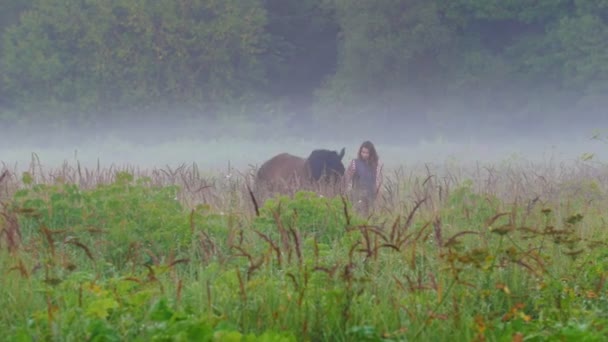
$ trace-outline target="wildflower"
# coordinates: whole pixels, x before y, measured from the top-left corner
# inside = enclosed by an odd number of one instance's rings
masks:
[[[478,314],[475,318],[475,322],[477,330],[480,334],[483,334],[487,328],[487,326],[484,321],[483,317],[479,315]]]
[[[498,284],[496,284],[496,288],[503,291],[504,292],[509,295],[510,294],[511,294],[510,290],[507,285],[500,283]]]
[[[598,296],[596,292],[592,290],[588,290],[587,292],[586,290],[586,297],[589,299],[594,299],[598,298]]]
[[[522,333],[518,332],[514,334],[512,340],[514,342],[522,342],[524,339],[524,337]]]
[[[521,318],[526,322],[530,322],[532,320],[531,316],[524,313],[525,312],[520,312],[519,314],[520,318]]]

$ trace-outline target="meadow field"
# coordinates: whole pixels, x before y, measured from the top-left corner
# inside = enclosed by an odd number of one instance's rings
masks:
[[[287,148],[284,144],[211,143],[196,145],[180,142],[155,147],[118,145],[104,154],[92,152],[95,145],[73,151],[4,150],[0,166],[0,330],[9,341],[537,341],[604,341],[608,336],[607,246],[608,166],[603,163],[606,145],[585,144],[545,150],[520,142],[499,149],[472,144],[453,147],[435,141],[413,147],[377,146],[386,166],[384,183],[375,214],[365,218],[357,214],[347,195],[330,188],[262,201],[250,177],[258,163]],[[311,148],[347,149],[346,158],[353,158],[359,143],[327,142],[321,146],[304,141],[289,144],[290,153],[306,155]]]

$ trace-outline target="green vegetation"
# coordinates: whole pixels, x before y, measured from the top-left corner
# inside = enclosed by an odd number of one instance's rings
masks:
[[[390,175],[374,217],[359,217],[347,198],[300,192],[293,197],[272,198],[257,208],[240,174],[202,176],[197,166],[137,172],[132,167],[90,170],[71,166],[46,174],[33,162],[30,170],[20,175],[5,168],[0,173],[0,330],[7,340],[330,341],[474,340],[485,341],[605,340],[608,334],[608,309],[605,210],[608,204],[606,170],[586,164],[569,171],[562,165],[522,172],[507,164],[502,170],[478,168],[470,181],[460,174]],[[407,139],[421,124],[437,130],[442,137],[474,130],[492,137],[515,126],[520,134],[550,131],[556,125],[603,119],[608,81],[608,0],[599,0],[197,0],[3,0],[0,5],[0,125],[6,145],[29,137],[48,146],[86,131],[99,134],[111,124],[114,141],[127,137],[157,142],[167,137],[218,139],[196,152],[203,161],[237,158],[238,142],[259,137],[277,139],[276,147],[285,148],[288,134],[310,141],[330,129],[332,141],[347,140],[382,127],[382,138]],[[132,127],[161,121],[166,130],[152,134]],[[399,146],[396,154],[383,154],[385,162],[397,163],[404,150]],[[124,144],[113,148],[117,157],[128,157]],[[361,128],[335,130],[348,120]],[[267,142],[255,154],[269,156]],[[303,142],[297,149],[308,154],[311,146]],[[587,163],[595,157],[586,153],[581,159]]]
[[[161,0],[63,1],[56,0],[6,1],[0,7],[0,123],[12,125],[51,122],[57,125],[92,124],[96,121],[130,119],[136,122],[159,117],[181,120],[203,118],[220,125],[265,123],[283,127],[292,114],[316,123],[343,122],[344,116],[364,123],[373,114],[370,124],[386,127],[386,121],[398,117],[444,129],[447,122],[492,126],[525,124],[533,131],[557,122],[570,122],[573,114],[597,119],[597,109],[608,86],[608,6],[606,0],[508,0],[385,0],[373,1],[325,0],[177,1]]]
[[[266,201],[255,216],[244,184],[236,177],[202,178],[191,168],[155,172],[151,178],[117,169],[96,171],[68,169],[48,175],[29,171],[19,177],[7,170],[0,179],[2,206],[0,218],[0,305],[0,328],[8,340],[54,340],[289,341],[349,340],[382,341],[427,340],[439,341],[604,340],[608,335],[606,276],[605,185],[588,170],[563,180],[537,174],[538,182],[522,187],[534,174],[512,169],[494,171],[487,179],[454,181],[431,174],[389,178],[378,213],[368,220],[355,214],[348,199],[300,191],[293,198],[279,197]],[[528,195],[540,188],[543,192],[537,198]]]

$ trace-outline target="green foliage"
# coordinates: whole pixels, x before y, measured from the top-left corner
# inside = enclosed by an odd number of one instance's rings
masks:
[[[523,0],[495,1],[443,1],[390,0],[371,3],[332,0],[342,32],[339,48],[338,70],[318,92],[319,98],[315,111],[319,120],[342,119],[334,113],[347,112],[349,121],[355,117],[364,128],[381,121],[380,128],[398,112],[419,122],[423,117],[439,125],[440,120],[460,124],[470,122],[478,130],[520,122],[529,126],[542,127],[547,121],[562,122],[569,117],[568,110],[590,112],[602,102],[599,94],[607,88],[606,77],[593,78],[589,72],[602,76],[605,72],[602,61],[606,57],[608,49],[605,45],[606,9],[604,0],[584,1],[536,1],[532,4]],[[434,97],[432,106],[423,99]],[[419,108],[415,110],[404,110],[403,106]],[[479,112],[485,113],[480,121]]]
[[[446,201],[445,207],[443,209],[444,217],[448,219],[450,224],[462,227],[480,225],[501,210],[501,201],[494,196],[484,196],[474,191],[472,185],[472,181],[466,181],[461,185],[452,191]]]
[[[218,1],[200,0],[188,2],[162,1],[73,1],[37,0],[32,4],[32,8],[21,16],[19,24],[4,31],[4,47],[2,61],[6,71],[5,77],[9,87],[20,95],[20,102],[42,104],[51,103],[77,105],[76,110],[96,109],[113,103],[119,106],[143,105],[162,96],[168,103],[196,101],[210,105],[224,103],[228,100],[241,98],[256,88],[265,77],[257,57],[264,51],[266,15],[259,1]]]
[[[325,0],[265,0],[265,7],[268,14],[268,22],[267,31],[270,36],[270,45],[268,53],[265,57],[265,61],[269,64],[268,76],[270,81],[270,91],[276,96],[289,98],[294,96],[296,103],[301,103],[302,98],[312,100],[311,96],[314,89],[318,88],[325,77],[332,72],[335,67],[337,59],[337,47],[336,43],[339,27],[332,7],[327,5]]]
[[[475,19],[492,20],[496,21],[505,20],[517,20],[524,23],[537,22],[542,22],[551,19],[555,19],[560,17],[564,10],[568,9],[571,1],[567,0],[542,0],[531,3],[524,0],[510,0],[502,1],[498,0],[478,1],[457,0],[453,1],[439,1],[447,11],[449,17],[455,19],[462,17],[469,19],[467,20]]]
[[[216,318],[206,318],[183,310],[173,301],[162,295],[158,289],[135,278],[136,282],[121,278],[110,278],[101,282],[93,280],[92,274],[68,279],[57,287],[47,290],[54,294],[63,294],[62,305],[56,308],[54,314],[50,316],[43,310],[33,313],[28,327],[18,330],[13,335],[9,331],[9,336],[17,337],[26,334],[31,338],[40,338],[45,337],[81,339],[86,338],[95,341],[121,341],[125,339],[141,341],[152,340],[202,341],[295,341],[294,337],[284,333],[265,332],[259,336],[255,334],[243,334],[227,327]],[[78,296],[67,294],[74,290],[78,291]]]
[[[247,341],[345,340],[391,341],[412,340],[510,340],[517,338],[544,340],[570,338],[596,340],[606,337],[608,299],[605,288],[607,254],[603,249],[603,190],[594,183],[584,183],[584,192],[576,192],[577,184],[563,184],[567,206],[556,203],[550,207],[530,209],[504,203],[498,198],[477,192],[470,181],[452,189],[436,211],[415,213],[409,226],[400,221],[374,226],[351,213],[351,204],[338,198],[323,198],[311,192],[298,192],[294,198],[280,197],[268,201],[250,222],[235,211],[219,212],[203,204],[188,212],[174,199],[178,188],[153,186],[147,178],[135,179],[130,173],[115,173],[112,183],[86,189],[59,179],[55,184],[37,184],[28,172],[23,176],[24,186],[0,214],[0,232],[18,228],[23,239],[10,251],[0,250],[0,305],[5,309],[0,315],[0,328],[10,340],[28,339],[63,340],[224,340]],[[147,243],[146,247],[125,249],[133,243]],[[11,226],[12,218],[17,216],[19,224]],[[596,199],[588,202],[589,190]]]
[[[562,71],[565,86],[581,89],[587,92],[592,91],[605,91],[606,84],[598,80],[608,77],[608,69],[607,65],[608,57],[608,27],[604,19],[593,13],[561,19],[552,33],[552,37],[560,50],[555,52],[563,66]]]
[[[294,228],[306,236],[314,237],[320,242],[326,243],[342,236],[345,232],[345,228],[347,225],[347,219],[344,211],[345,204],[340,197],[328,198],[324,198],[313,192],[305,191],[298,191],[292,199],[287,196],[280,196],[267,200],[262,208],[260,208],[260,215],[254,222],[254,227],[265,233],[272,232],[276,232],[277,223],[277,214],[280,223],[285,229]],[[354,212],[351,204],[347,201],[346,209],[350,216],[351,224],[355,224],[362,221]]]
[[[279,0],[229,1],[199,0],[185,2],[140,0],[84,1],[37,0],[29,2],[6,0],[0,6],[0,121],[26,126],[36,119],[60,125],[60,121],[87,123],[97,117],[122,116],[150,118],[153,109],[167,111],[177,105],[193,113],[205,112],[206,117],[220,118],[217,129],[238,126],[249,136],[255,136],[261,122],[285,121],[297,113],[300,118],[312,111],[317,123],[342,122],[344,112],[366,127],[392,119],[395,113],[433,124],[448,121],[502,126],[511,122],[530,124],[530,112],[535,112],[536,125],[569,118],[568,109],[586,113],[601,106],[607,86],[606,75],[608,6],[606,0],[506,0],[383,0],[374,2],[338,0]],[[488,113],[486,122],[479,122],[478,112]],[[251,118],[253,112],[264,112],[257,121]],[[429,106],[428,98],[438,99]]]
[[[4,113],[9,111],[4,108],[14,104],[12,98],[14,96],[13,92],[14,90],[7,86],[4,75],[6,75],[4,63],[2,63],[4,53],[2,35],[6,28],[18,23],[20,13],[27,9],[30,4],[28,2],[19,0],[4,0],[0,6],[0,123],[4,116],[11,120],[8,122],[14,122],[16,118],[11,118],[9,113],[5,114]]]
[[[337,21],[341,29],[342,37],[339,41],[339,57],[337,70],[317,92],[320,109],[315,113],[320,121],[334,119],[339,121],[347,118],[335,114],[346,111],[348,119],[355,117],[360,120],[370,117],[370,122],[386,120],[393,117],[399,101],[415,93],[421,93],[435,85],[443,71],[440,61],[445,58],[443,54],[454,34],[441,21],[436,4],[432,1],[407,0],[385,0],[373,2],[354,2],[346,0],[331,0],[335,8]],[[362,126],[366,127],[369,122],[363,122]]]
[[[35,237],[41,226],[54,231],[67,231],[86,245],[95,239],[95,234],[107,235],[110,244],[96,250],[94,254],[108,255],[112,261],[119,265],[123,263],[134,248],[149,248],[154,254],[163,252],[169,242],[179,250],[188,248],[191,242],[190,225],[181,205],[177,200],[178,188],[174,186],[164,187],[154,187],[149,184],[150,180],[145,178],[134,181],[132,174],[118,173],[114,183],[99,186],[94,189],[82,190],[76,185],[61,182],[53,185],[31,184],[31,175],[24,174],[24,183],[31,186],[17,192],[14,197],[13,206],[28,213],[21,221],[27,239]]]

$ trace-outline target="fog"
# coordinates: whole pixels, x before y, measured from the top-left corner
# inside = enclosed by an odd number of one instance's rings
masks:
[[[251,166],[258,166],[275,154],[286,152],[305,157],[314,149],[323,148],[334,150],[346,148],[345,163],[356,156],[359,145],[366,139],[375,143],[380,158],[387,168],[412,167],[430,163],[437,164],[449,163],[465,165],[478,162],[488,164],[522,161],[544,163],[576,163],[593,156],[587,163],[608,162],[608,144],[601,139],[608,128],[608,123],[596,122],[562,123],[562,127],[546,124],[547,129],[519,129],[512,127],[499,126],[493,131],[484,125],[477,128],[470,121],[462,125],[446,124],[440,127],[420,121],[416,123],[410,120],[377,121],[375,125],[365,120],[355,120],[316,126],[309,120],[297,120],[297,116],[286,118],[280,126],[263,114],[253,115],[224,122],[195,119],[172,120],[159,118],[136,122],[119,121],[87,126],[74,126],[67,130],[59,130],[50,125],[30,126],[26,132],[17,133],[4,127],[0,133],[9,138],[0,148],[0,161],[8,168],[21,171],[28,168],[33,159],[39,160],[43,168],[59,168],[63,163],[74,164],[79,163],[82,167],[91,168],[129,165],[140,169],[174,167],[184,164],[195,164],[205,172],[219,172],[234,168],[243,170]],[[591,138],[599,133],[599,139]]]

